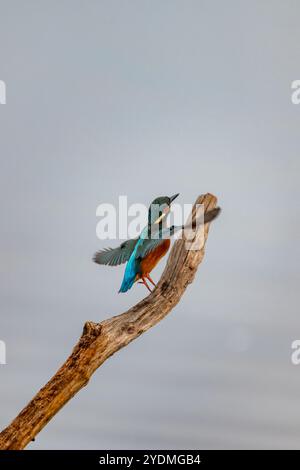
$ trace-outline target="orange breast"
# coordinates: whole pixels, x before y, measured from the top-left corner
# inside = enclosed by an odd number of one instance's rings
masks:
[[[141,271],[142,275],[149,274],[154,268],[160,260],[167,252],[170,246],[170,239],[167,239],[162,243],[155,249],[148,254],[141,262]]]

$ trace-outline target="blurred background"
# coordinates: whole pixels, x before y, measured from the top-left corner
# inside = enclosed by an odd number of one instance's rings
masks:
[[[0,79],[7,83],[7,104],[0,106],[1,165],[0,180],[1,217],[0,250],[0,339],[7,343],[7,365],[0,366],[0,428],[5,427],[59,367],[79,337],[85,320],[99,321],[126,310],[148,294],[143,286],[137,285],[125,295],[117,295],[125,268],[99,267],[90,261],[95,250],[119,244],[96,239],[96,207],[103,202],[117,204],[119,195],[128,195],[128,202],[149,204],[155,196],[180,192],[180,203],[192,203],[199,194],[209,191],[217,195],[224,212],[211,228],[204,261],[179,305],[161,323],[108,360],[93,377],[88,386],[66,405],[27,448],[32,449],[71,449],[300,448],[300,368],[291,363],[291,342],[300,337],[299,306],[299,214],[299,143],[300,107],[291,103],[291,82],[299,78],[299,1],[280,1],[136,0],[0,1]],[[152,274],[158,281],[165,261]]]

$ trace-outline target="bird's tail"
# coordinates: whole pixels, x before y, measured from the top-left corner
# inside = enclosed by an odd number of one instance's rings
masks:
[[[118,292],[120,293],[124,293],[128,291],[133,285],[135,281],[135,278],[136,276],[130,278],[126,277],[125,276],[122,282],[121,286]]]

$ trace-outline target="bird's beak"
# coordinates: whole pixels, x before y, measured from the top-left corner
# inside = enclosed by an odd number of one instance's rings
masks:
[[[179,193],[176,194],[170,197],[170,202],[172,203],[179,195]]]

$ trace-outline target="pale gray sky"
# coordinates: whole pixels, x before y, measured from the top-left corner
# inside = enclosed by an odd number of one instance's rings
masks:
[[[215,192],[224,211],[211,229],[206,256],[196,279],[172,314],[154,329],[108,360],[84,389],[49,423],[29,449],[63,448],[300,448],[300,367],[291,365],[291,341],[300,337],[299,314],[299,199],[299,141],[300,107],[291,103],[291,82],[299,77],[299,1],[205,1],[201,0],[43,1],[0,0],[0,78],[7,84],[7,104],[0,107],[1,157],[0,188],[2,224],[0,251],[0,292],[1,306],[0,339],[7,341],[7,366],[0,366],[0,428],[4,427],[52,375],[71,350],[86,320],[98,321],[127,309],[147,294],[142,286],[135,286],[127,295],[117,295],[124,268],[100,268],[91,262],[92,253],[106,244],[96,239],[96,208],[100,202],[116,203],[120,194],[127,194],[130,202],[149,203],[156,195],[180,193],[180,202],[193,202],[199,193]],[[152,274],[158,280],[163,265]]]

